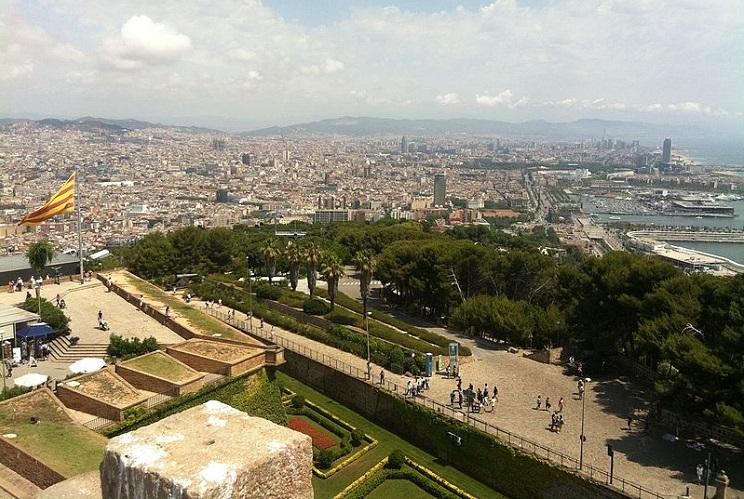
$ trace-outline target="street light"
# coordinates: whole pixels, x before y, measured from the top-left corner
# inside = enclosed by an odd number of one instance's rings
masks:
[[[583,467],[583,456],[584,442],[586,441],[585,430],[585,404],[586,396],[585,393],[582,397],[582,415],[581,424],[580,447],[580,454],[579,469],[581,470]],[[592,380],[589,378],[583,378],[584,383],[587,384]]]
[[[371,316],[371,311],[367,311],[365,314],[366,341],[367,353],[367,379],[371,381],[371,363],[370,346],[369,323],[369,316]],[[366,305],[366,298],[365,303]]]
[[[249,315],[248,319],[249,327],[249,331],[253,334],[252,323],[252,285],[250,261],[250,256],[246,256],[247,276],[249,291],[248,302],[249,300]]]

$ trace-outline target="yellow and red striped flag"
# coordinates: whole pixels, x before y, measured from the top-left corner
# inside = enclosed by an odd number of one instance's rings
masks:
[[[20,221],[18,225],[26,225],[35,226],[57,215],[74,211],[74,197],[76,176],[74,172],[66,182],[56,191],[42,207],[28,214]]]

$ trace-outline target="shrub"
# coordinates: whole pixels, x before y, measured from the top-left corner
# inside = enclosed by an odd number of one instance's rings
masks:
[[[402,367],[404,363],[405,357],[403,350],[399,347],[396,346],[391,349],[389,355],[389,361],[391,365],[397,365]]]
[[[264,284],[258,284],[255,289],[256,296],[260,299],[279,300],[282,295],[282,291],[281,288],[268,285]]]
[[[60,333],[66,333],[68,330],[69,318],[65,315],[63,311],[47,300],[42,297],[41,302],[40,316],[41,321],[47,323],[51,328]],[[24,310],[35,313],[39,313],[39,300],[35,297],[31,297],[24,302],[21,306]]]
[[[325,318],[337,324],[346,325],[353,325],[357,323],[356,318],[347,314],[341,312],[337,309],[327,314]]]
[[[351,432],[351,442],[353,446],[359,446],[364,440],[364,434],[360,429],[356,429]]]
[[[323,469],[327,469],[331,467],[335,459],[334,452],[329,449],[322,449],[317,452],[317,455],[315,460],[317,468]]]
[[[387,466],[393,469],[400,469],[404,465],[406,461],[406,457],[404,453],[398,449],[394,449],[388,457],[388,461]]]
[[[292,398],[291,403],[293,408],[299,409],[305,406],[305,397],[299,394],[295,394]]]
[[[116,335],[111,335],[109,344],[107,348],[107,354],[112,357],[117,357],[123,359],[132,358],[150,352],[160,349],[157,341],[154,337],[150,337],[143,340],[136,338],[126,338]]]
[[[303,304],[303,311],[308,314],[315,315],[323,315],[327,314],[330,310],[329,306],[324,302],[320,300],[316,299],[307,299]]]
[[[4,388],[0,393],[0,401],[9,399],[23,394],[31,391],[31,388],[24,387],[20,386],[9,387]]]

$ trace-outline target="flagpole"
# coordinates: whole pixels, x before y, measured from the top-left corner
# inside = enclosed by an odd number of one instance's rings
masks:
[[[84,282],[84,268],[82,248],[82,225],[80,187],[79,168],[76,167],[75,174],[75,189],[76,203],[78,236],[78,252],[80,267],[80,281],[82,285]]]

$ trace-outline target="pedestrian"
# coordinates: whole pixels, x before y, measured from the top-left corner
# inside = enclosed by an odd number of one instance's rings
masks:
[[[476,394],[477,392],[477,400],[480,402],[482,402],[483,398],[483,394],[480,388],[478,388]]]
[[[170,318],[170,307],[168,306],[166,306],[165,312],[165,316],[168,318]]]
[[[563,414],[562,416],[562,414],[558,416],[557,425],[557,432],[560,433],[564,424]]]
[[[562,396],[559,400],[558,407],[558,412],[561,413],[562,413],[564,406],[564,400]]]
[[[139,308],[142,309],[143,309],[144,301],[144,295],[142,294],[140,294],[139,301]]]
[[[498,389],[496,385],[494,385],[493,394],[492,400],[495,405],[495,402],[498,401],[498,397],[499,393]]]
[[[412,387],[412,381],[410,380],[409,379],[406,386],[405,395],[407,396],[411,393]]]
[[[550,398],[548,397],[546,397],[545,402],[545,409],[546,411],[550,411],[551,407]]]
[[[100,324],[102,322],[103,316],[102,312],[100,309],[98,312],[98,323]]]
[[[578,365],[577,369],[579,377],[582,378],[583,378],[583,364],[580,362]]]
[[[491,398],[491,412],[493,412],[495,411],[496,399],[495,394],[493,398]]]
[[[542,404],[542,400],[541,395],[539,395],[537,396],[536,405],[536,409],[539,410],[541,409]]]
[[[556,414],[552,414],[551,416],[550,431],[554,431],[556,430],[557,422],[557,418]]]
[[[579,387],[579,400],[583,399],[584,393],[585,388],[584,387],[583,382]]]
[[[450,395],[450,399],[451,405],[453,408],[455,403],[456,397],[456,392],[457,391],[453,390]]]
[[[379,377],[380,381],[380,385],[382,385],[384,384],[384,380],[385,376],[384,370],[381,369]]]
[[[462,409],[462,405],[463,399],[462,391],[458,390],[458,403],[459,409]]]
[[[628,420],[627,429],[630,430],[631,430],[631,428],[633,420],[633,416],[632,414],[628,416]]]
[[[460,391],[461,391],[461,384],[462,382],[460,377],[458,375],[457,380],[457,390]]]
[[[484,399],[488,397],[489,391],[488,385],[486,382],[484,386],[483,395]]]
[[[698,464],[696,468],[697,479],[697,483],[702,483],[703,479],[703,477],[704,469],[702,464]]]

